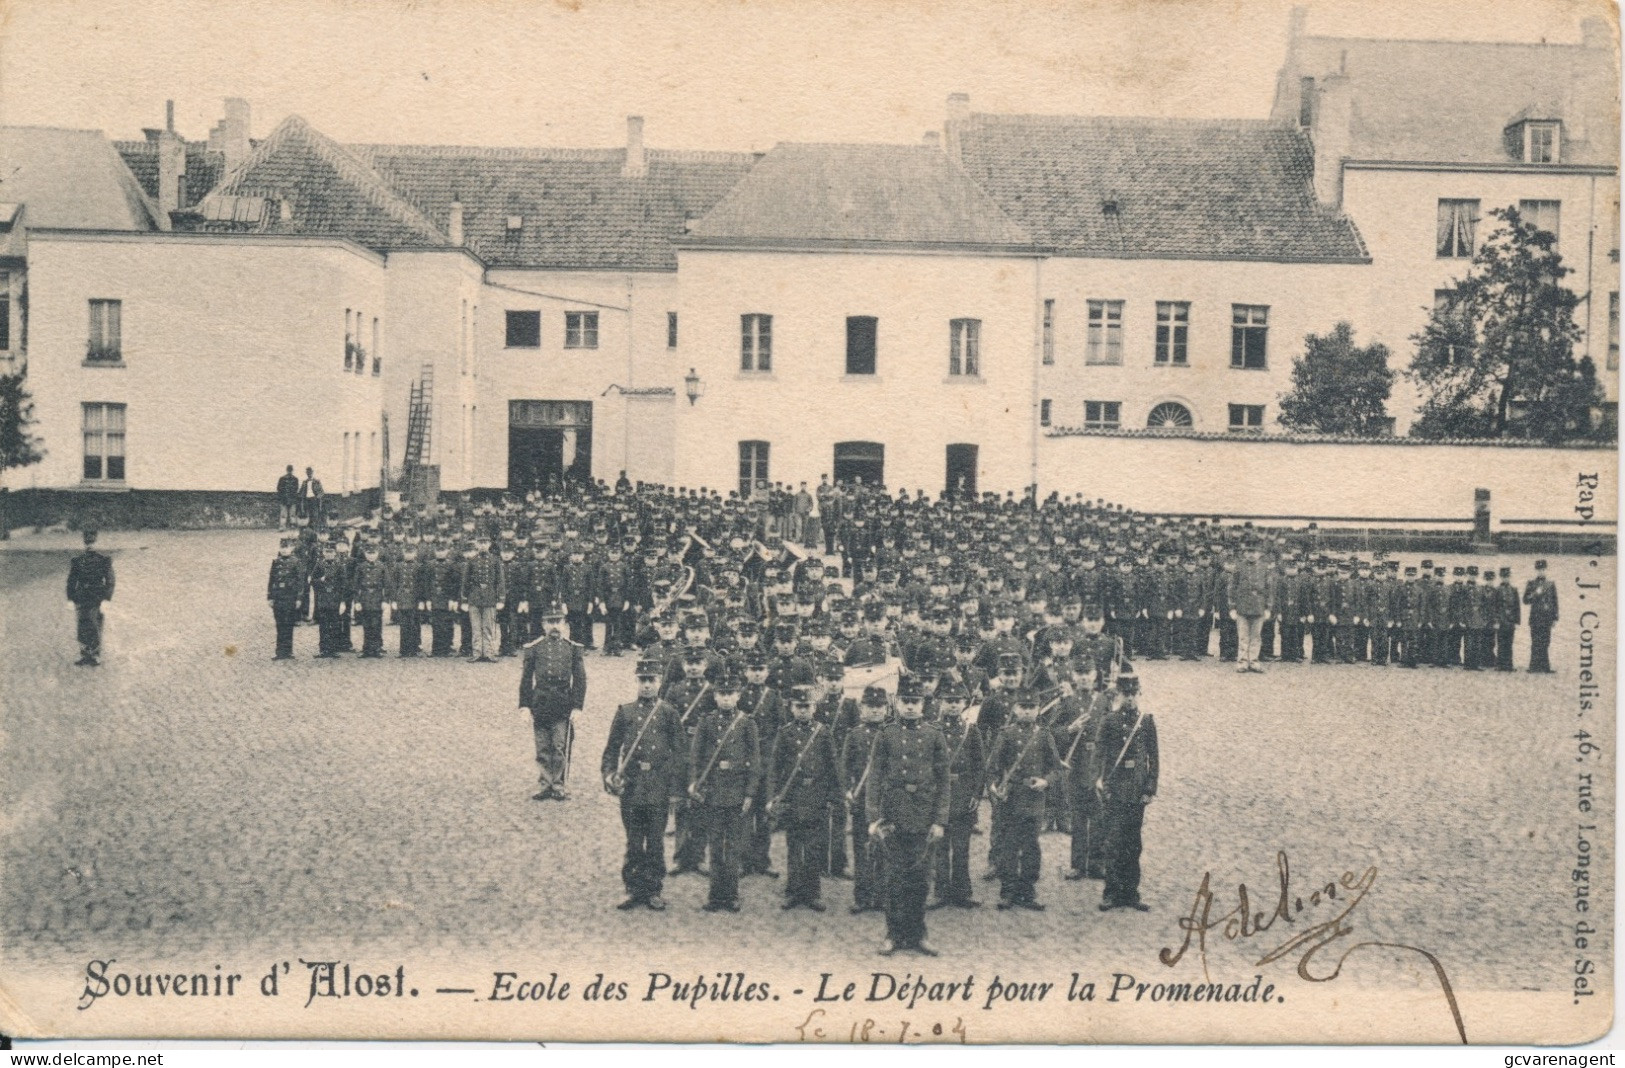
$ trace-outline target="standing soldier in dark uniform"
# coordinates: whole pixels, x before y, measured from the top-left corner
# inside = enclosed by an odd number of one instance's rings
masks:
[[[688,799],[695,806],[710,856],[710,885],[705,911],[739,912],[738,886],[745,843],[743,819],[751,809],[761,769],[759,738],[753,716],[739,705],[741,681],[729,673],[716,684],[713,705],[701,719],[690,750],[688,762]]]
[[[587,681],[580,648],[566,637],[563,606],[555,604],[547,609],[544,619],[545,636],[527,646],[522,669],[519,696],[520,709],[531,714],[541,787],[532,800],[568,800],[567,780],[573,730],[571,716],[584,706]]]
[[[505,572],[501,559],[491,554],[489,537],[480,534],[476,539],[473,551],[463,565],[461,601],[468,621],[465,625],[472,636],[470,657],[473,662],[494,664],[498,641],[497,614],[505,607],[507,593]]]
[[[1139,894],[1144,810],[1156,793],[1159,771],[1157,735],[1153,718],[1141,712],[1138,702],[1138,678],[1130,671],[1118,678],[1119,697],[1111,702],[1098,724],[1094,754],[1094,786],[1101,796],[1106,835],[1104,887],[1100,911],[1122,908],[1148,911]]]
[[[569,548],[569,559],[560,570],[558,591],[567,611],[570,640],[583,648],[593,649],[593,631],[590,613],[594,584],[593,567],[585,561],[585,548],[578,542],[572,542]]]
[[[388,576],[386,567],[379,559],[379,549],[376,543],[369,543],[364,550],[364,559],[354,567],[351,595],[355,614],[363,629],[363,644],[361,656],[365,658],[380,658],[383,654],[383,607],[388,597]]]
[[[1422,646],[1423,625],[1426,617],[1428,593],[1425,579],[1418,578],[1418,567],[1409,566],[1404,569],[1404,578],[1396,594],[1397,611],[1396,616],[1399,636],[1399,648],[1394,652],[1403,667],[1414,669],[1417,665]]]
[[[709,708],[714,695],[714,683],[705,677],[708,651],[702,644],[685,648],[680,662],[682,675],[677,681],[668,683],[664,697],[677,710],[679,731],[686,751],[691,748],[698,733],[699,725]],[[671,876],[692,872],[704,874],[705,832],[697,806],[690,803],[685,794],[675,811],[676,845]]]
[[[434,559],[427,570],[426,599],[429,605],[432,637],[431,652],[432,657],[448,657],[452,655],[454,628],[461,592],[462,569],[460,561],[451,560],[449,546],[443,542],[437,542],[434,549]]]
[[[1535,560],[1536,576],[1527,583],[1523,595],[1523,604],[1529,607],[1528,618],[1531,646],[1528,672],[1533,673],[1553,673],[1549,660],[1549,647],[1552,628],[1558,618],[1558,601],[1556,588],[1546,577],[1546,560]]]
[[[1065,799],[1070,815],[1070,867],[1065,878],[1070,881],[1103,878],[1105,849],[1104,825],[1099,793],[1094,788],[1093,764],[1100,721],[1113,698],[1109,692],[1083,693],[1076,704],[1076,715],[1069,721],[1058,726],[1056,740],[1065,770]]]
[[[1487,585],[1480,586],[1477,566],[1468,566],[1468,577],[1462,596],[1464,645],[1463,662],[1465,669],[1476,671],[1493,665],[1493,641],[1494,599],[1493,589]]]
[[[1494,588],[1496,657],[1495,666],[1498,671],[1513,671],[1513,645],[1517,627],[1522,621],[1521,598],[1512,581],[1512,569],[1504,565],[1499,571],[1501,584]]]
[[[938,846],[935,875],[936,901],[932,907],[974,908],[981,904],[973,899],[969,870],[970,840],[985,787],[985,755],[981,733],[976,725],[966,723],[963,715],[967,700],[967,693],[956,684],[940,686],[937,695],[940,728],[949,751],[949,785],[950,797],[944,839]]]
[[[293,659],[294,628],[299,618],[299,601],[306,583],[303,567],[294,553],[296,538],[286,537],[281,539],[278,555],[271,561],[267,597],[272,610],[276,628],[275,660]]]
[[[505,534],[500,546],[499,555],[503,571],[506,596],[503,607],[496,613],[499,632],[498,656],[505,657],[516,655],[518,648],[527,641],[522,631],[528,622],[529,594],[534,566],[532,561],[518,559],[518,544]]]
[[[930,845],[943,837],[950,810],[951,790],[949,747],[940,729],[923,722],[923,702],[904,702],[900,707],[898,721],[886,726],[876,738],[872,771],[866,788],[870,835],[881,839],[885,849],[887,938],[880,951],[884,956],[906,949],[925,956],[938,955],[925,944],[925,910],[929,873],[927,862]]]
[[[740,706],[754,718],[764,762],[771,757],[778,730],[787,714],[780,694],[767,685],[767,657],[761,649],[751,649],[744,657],[745,683],[741,691]],[[771,846],[772,824],[766,811],[767,793],[767,777],[765,770],[757,778],[755,801],[746,815],[746,841],[742,874],[778,877],[778,873],[771,868]]]
[[[92,529],[86,529],[82,535],[84,551],[72,559],[66,585],[66,598],[76,606],[76,632],[81,655],[75,666],[98,666],[101,649],[101,639],[104,620],[100,605],[113,597],[115,581],[111,559],[93,549],[99,535]]]
[[[677,726],[675,709],[659,698],[660,676],[658,663],[644,659],[637,666],[638,700],[618,706],[600,765],[605,791],[618,797],[628,845],[621,875],[629,897],[618,908],[624,911],[643,906],[661,912],[666,906],[660,895],[665,874],[664,835],[670,804],[680,797],[687,769],[684,738]]]
[[[1055,751],[1052,732],[1038,723],[1039,699],[1035,692],[1023,689],[1015,698],[1015,721],[1002,728],[992,752],[989,769],[990,791],[996,803],[994,836],[1001,889],[1000,911],[1018,907],[1041,911],[1044,907],[1036,901],[1036,884],[1043,866],[1038,826],[1043,812],[1045,793],[1060,771],[1060,755]]]
[[[345,625],[340,607],[348,600],[346,564],[339,559],[337,547],[330,542],[324,546],[322,557],[312,578],[314,609],[319,631],[319,647],[318,658],[336,658],[342,649],[341,632]]]
[[[1302,662],[1305,651],[1305,596],[1308,580],[1300,574],[1296,557],[1288,557],[1283,564],[1283,573],[1277,583],[1279,628],[1281,647],[1280,660],[1284,662]],[[1234,567],[1227,562],[1227,571]]]
[[[403,657],[417,657],[421,650],[422,624],[428,600],[428,581],[432,571],[427,563],[418,559],[418,545],[410,540],[402,547],[400,560],[389,569],[389,598],[398,626],[398,656]]]
[[[828,807],[841,803],[837,756],[830,729],[813,719],[813,698],[809,687],[793,687],[790,699],[792,718],[778,732],[769,771],[769,813],[785,827],[788,854],[785,909],[804,907],[822,913],[820,874],[823,862]]]
[[[881,846],[870,835],[870,811],[867,807],[867,787],[873,772],[876,747],[886,720],[888,701],[886,690],[877,686],[865,687],[860,706],[860,721],[842,738],[840,760],[845,801],[849,812],[852,838],[853,914],[884,909],[885,897]]]

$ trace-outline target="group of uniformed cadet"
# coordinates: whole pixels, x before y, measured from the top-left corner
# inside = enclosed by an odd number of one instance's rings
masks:
[[[599,768],[605,790],[618,797],[627,840],[622,908],[664,909],[664,878],[693,871],[709,875],[708,911],[738,911],[741,876],[771,876],[774,835],[785,841],[784,908],[824,911],[823,878],[851,878],[853,912],[885,911],[888,951],[924,952],[927,908],[974,906],[971,845],[987,800],[988,875],[999,882],[999,909],[1038,909],[1043,832],[1070,834],[1069,879],[1102,879],[1101,910],[1146,908],[1139,895],[1140,829],[1159,775],[1155,722],[1141,711],[1133,660],[1212,656],[1254,671],[1261,660],[1510,668],[1515,630],[1530,626],[1530,671],[1550,671],[1545,654],[1558,604],[1542,560],[1520,596],[1509,569],[1437,568],[1430,559],[1406,568],[1383,556],[1339,559],[1319,549],[1314,534],[1151,518],[1082,499],[947,498],[847,487],[803,545],[778,511],[736,494],[642,486],[377,516],[351,528],[307,526],[283,543],[267,589],[277,624],[277,658],[291,656],[295,623],[315,620],[323,657],[347,651],[359,623],[363,656],[382,656],[385,622],[399,626],[399,656],[419,656],[428,625],[431,656],[526,656],[519,703],[533,716],[543,800],[566,798],[573,715],[586,697],[581,657],[602,630],[605,655],[637,650],[637,699],[617,708]],[[665,831],[675,821],[673,868],[666,866]]]

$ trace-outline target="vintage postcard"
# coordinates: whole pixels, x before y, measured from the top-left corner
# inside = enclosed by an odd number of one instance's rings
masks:
[[[0,21],[0,1034],[24,1037],[327,1037],[809,1043],[1585,1043],[1613,1026],[1620,131],[1619,13],[1607,0],[1464,2],[640,2],[17,2]]]

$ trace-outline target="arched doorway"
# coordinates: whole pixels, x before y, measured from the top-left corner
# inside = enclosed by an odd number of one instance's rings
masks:
[[[882,443],[863,441],[837,442],[834,446],[833,468],[835,480],[839,483],[854,483],[860,481],[867,486],[884,486],[884,447]]]

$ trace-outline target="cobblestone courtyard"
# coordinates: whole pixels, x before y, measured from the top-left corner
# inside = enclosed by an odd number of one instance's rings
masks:
[[[529,720],[516,708],[518,662],[314,660],[315,628],[299,628],[295,663],[272,663],[272,625],[263,594],[273,532],[104,534],[119,575],[100,669],[76,669],[71,610],[62,595],[71,538],[22,535],[0,553],[0,674],[5,680],[0,782],[6,816],[0,928],[11,961],[127,960],[298,946],[310,952],[404,948],[454,954],[507,945],[569,958],[606,946],[702,963],[722,944],[742,962],[825,961],[868,967],[882,932],[879,918],[846,916],[850,883],[826,881],[827,914],[781,913],[777,881],[747,879],[741,916],[702,915],[703,880],[668,880],[669,913],[617,912],[622,836],[615,804],[597,788],[596,768],[613,704],[632,695],[631,660],[589,657],[589,704],[579,720],[571,803],[536,803]],[[1250,885],[1255,909],[1274,908],[1276,850],[1290,856],[1295,888],[1376,866],[1376,884],[1353,918],[1360,936],[1429,947],[1462,990],[1560,990],[1569,988],[1580,612],[1593,604],[1602,614],[1595,655],[1607,681],[1597,703],[1604,808],[1612,797],[1613,560],[1553,559],[1563,615],[1551,647],[1556,676],[1345,666],[1274,666],[1265,676],[1239,676],[1218,662],[1142,664],[1146,703],[1159,722],[1164,769],[1161,793],[1147,814],[1144,889],[1152,913],[1097,913],[1099,883],[1064,883],[1065,838],[1045,836],[1044,914],[944,911],[929,920],[945,971],[962,971],[989,954],[1065,968],[1130,961],[1149,974],[1209,871],[1219,913],[1233,906],[1237,881]],[[1374,960],[1366,967],[1402,981],[1415,964]],[[1575,579],[1582,571],[1604,583],[1580,603]],[[1597,841],[1611,843],[1611,812],[1603,811]],[[1519,585],[1531,572],[1528,558],[1516,558]],[[1596,868],[1609,891],[1612,856]],[[1611,897],[1596,922],[1611,930]]]

